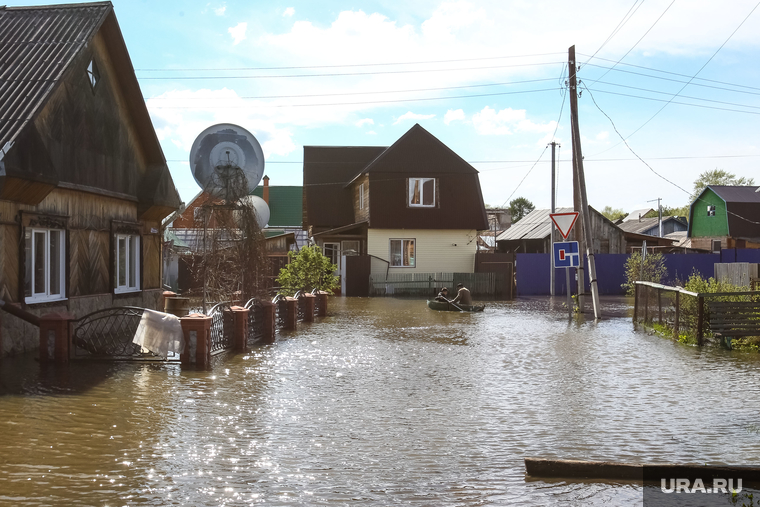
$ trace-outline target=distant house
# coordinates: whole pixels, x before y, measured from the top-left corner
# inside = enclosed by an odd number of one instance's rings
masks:
[[[366,266],[375,278],[395,273],[473,272],[479,231],[489,229],[477,171],[448,147],[419,125],[415,125],[390,147],[304,147],[304,211],[303,226],[314,240],[341,270],[343,256],[360,255],[372,260]]]
[[[288,251],[299,249],[307,243],[308,239],[301,224],[302,216],[302,186],[269,186],[270,177],[264,176],[263,185],[259,185],[251,194],[262,198],[269,207],[270,217],[262,232],[267,242],[266,246],[270,262],[269,277],[273,280],[279,274],[279,270],[288,263]],[[190,202],[183,211],[173,218],[165,233],[165,240],[172,243],[172,254],[166,257],[165,276],[167,285],[176,290],[184,291],[198,285],[192,279],[188,262],[191,255],[196,254],[202,250],[203,221],[201,219],[205,205],[213,204],[208,193],[200,192]],[[206,225],[210,230],[217,226],[215,218],[213,214]]]
[[[161,259],[162,255],[161,221],[181,204],[143,98],[111,2],[38,7],[0,7],[0,189],[0,296],[36,314],[67,311],[77,317],[105,307],[131,305],[157,309],[162,297]],[[39,342],[37,330],[13,317],[2,317],[2,355],[35,349]]]
[[[553,226],[550,216],[551,211],[547,209],[537,209],[528,214],[496,238],[497,252],[508,253],[552,253],[551,231]],[[623,231],[611,221],[594,209],[590,207],[594,242],[593,249],[595,253],[626,253],[626,243]],[[572,212],[573,208],[556,208],[556,213],[565,213]],[[558,231],[555,235],[555,241],[563,241]],[[573,231],[567,241],[573,240]]]
[[[482,231],[478,239],[478,249],[482,252],[495,252],[496,248],[496,237],[506,230],[511,226],[511,214],[508,209],[486,208],[489,227],[488,231]]]
[[[760,248],[760,186],[725,186],[709,185],[699,195],[690,208],[688,235],[691,240],[691,247],[707,250],[718,250],[722,248]]]
[[[654,217],[650,218],[643,218],[624,221],[617,225],[622,229],[627,232],[644,235],[653,236],[659,236],[660,226],[659,221],[659,217]],[[666,216],[662,218],[662,237],[675,232],[682,232],[687,231],[688,225],[684,217]]]

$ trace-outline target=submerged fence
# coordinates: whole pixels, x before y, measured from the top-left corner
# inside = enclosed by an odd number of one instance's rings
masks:
[[[711,337],[720,339],[722,343],[731,349],[731,339],[739,337],[760,336],[760,291],[697,293],[685,290],[681,287],[674,287],[648,282],[637,281],[635,287],[635,296],[633,318],[634,324],[641,323],[652,326],[660,326],[660,331],[672,334],[673,338],[682,342],[693,342],[700,346],[704,345],[705,339]]]
[[[370,276],[370,296],[398,296],[421,297],[434,297],[443,286],[455,290],[457,284],[461,283],[468,288],[473,296],[480,297],[511,297],[508,284],[512,281],[507,273],[430,273],[386,274]]]

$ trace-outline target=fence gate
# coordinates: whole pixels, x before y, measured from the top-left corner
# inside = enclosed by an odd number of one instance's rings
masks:
[[[143,349],[132,341],[145,309],[138,307],[114,307],[91,313],[71,322],[72,328],[72,336],[71,359],[122,360],[154,361],[165,360],[149,351]],[[166,360],[173,361],[179,361],[179,355],[171,352]]]

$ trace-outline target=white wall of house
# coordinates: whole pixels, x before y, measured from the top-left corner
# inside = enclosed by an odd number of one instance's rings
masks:
[[[477,230],[382,229],[369,229],[367,233],[367,253],[390,262],[390,239],[414,239],[416,252],[415,267],[391,267],[388,273],[426,273],[441,272],[470,273],[474,272],[475,255],[477,248]],[[380,263],[372,262],[373,274],[381,274],[373,272],[379,269]],[[384,275],[386,269],[383,265],[382,274]]]

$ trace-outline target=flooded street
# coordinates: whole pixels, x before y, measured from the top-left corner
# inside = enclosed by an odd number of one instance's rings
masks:
[[[185,370],[174,364],[82,363],[44,369],[28,358],[3,360],[0,381],[0,505],[469,505],[642,505],[642,488],[632,484],[526,480],[522,458],[529,456],[569,459],[747,465],[760,463],[760,355],[689,347],[633,330],[630,317],[611,317],[597,323],[570,322],[559,303],[552,310],[547,299],[491,303],[480,315],[430,311],[420,300],[331,298],[329,316],[244,355],[226,356],[207,371]]]

